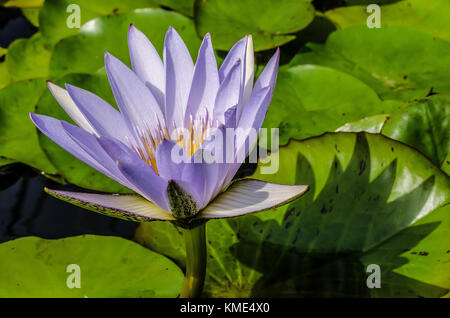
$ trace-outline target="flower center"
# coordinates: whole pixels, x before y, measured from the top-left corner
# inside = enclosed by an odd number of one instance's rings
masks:
[[[194,153],[199,150],[205,141],[210,136],[212,131],[220,124],[216,121],[205,111],[204,114],[197,115],[195,119],[190,115],[186,127],[176,127],[175,122],[172,125],[173,128],[170,134],[166,123],[162,123],[158,120],[156,125],[152,128],[144,122],[145,129],[141,129],[140,127],[135,127],[137,138],[138,139],[136,143],[131,145],[132,148],[149,166],[150,164],[158,175],[158,170],[155,156],[156,154],[156,150],[161,142],[164,140],[171,140],[177,143],[184,151],[190,159]]]

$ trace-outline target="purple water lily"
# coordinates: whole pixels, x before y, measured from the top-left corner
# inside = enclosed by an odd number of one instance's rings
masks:
[[[256,135],[250,132],[260,130],[272,96],[276,80],[279,60],[279,50],[274,54],[254,85],[254,63],[252,37],[248,36],[236,42],[218,70],[209,34],[204,37],[195,65],[184,42],[171,26],[165,36],[163,62],[154,47],[144,34],[133,26],[129,27],[128,38],[132,70],[109,53],[105,53],[105,67],[119,111],[97,96],[83,89],[67,84],[65,90],[49,81],[48,86],[54,97],[78,126],[53,118],[37,114],[30,114],[32,121],[47,136],[77,158],[136,193],[131,195],[113,195],[46,190],[52,195],[94,211],[122,218],[140,221],[165,220],[193,220],[231,217],[265,210],[284,203],[304,193],[308,187],[300,185],[279,185],[251,179],[236,181],[228,187],[242,162],[241,158],[256,141]],[[211,136],[218,131],[224,131],[229,128],[236,128],[243,132],[236,136],[230,162],[197,162],[193,159],[200,155],[226,152],[224,142],[223,149],[211,148]],[[184,160],[177,162],[173,160],[174,152]]]

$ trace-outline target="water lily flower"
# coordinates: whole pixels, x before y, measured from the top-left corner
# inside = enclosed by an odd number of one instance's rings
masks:
[[[65,89],[48,81],[48,87],[55,98],[77,125],[43,115],[31,113],[31,119],[39,130],[68,152],[100,172],[135,192],[136,194],[103,194],[71,192],[46,189],[48,193],[58,198],[94,211],[121,218],[139,221],[171,221],[186,228],[192,228],[209,219],[231,217],[266,210],[290,201],[306,191],[308,186],[298,185],[282,185],[247,179],[231,182],[242,162],[242,153],[246,154],[256,141],[257,135],[250,132],[260,130],[274,90],[279,62],[279,50],[274,54],[254,85],[254,56],[251,36],[246,36],[234,45],[218,69],[209,33],[204,37],[195,65],[185,44],[177,32],[171,26],[166,33],[162,60],[153,45],[141,31],[131,25],[128,32],[128,40],[132,69],[110,54],[105,52],[105,65],[107,74],[119,111],[97,96],[81,88],[66,84]],[[211,148],[211,136],[218,131],[229,129],[240,129],[240,134],[235,137],[231,152],[224,149],[228,146],[223,142],[223,149]],[[220,162],[196,162],[195,157],[207,154],[212,155],[219,152],[231,154],[232,161]],[[177,163],[173,160],[173,154],[178,154],[183,160]]]

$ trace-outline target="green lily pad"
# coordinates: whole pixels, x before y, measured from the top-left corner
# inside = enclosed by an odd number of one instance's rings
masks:
[[[127,33],[129,25],[132,23],[139,29],[147,35],[161,55],[162,51],[165,33],[170,25],[178,31],[190,50],[192,56],[196,56],[200,44],[200,40],[197,36],[193,22],[184,16],[175,12],[171,12],[160,9],[146,9],[124,14],[113,15],[95,19],[84,25],[77,35],[65,39],[56,44],[54,50],[51,60],[50,67],[50,75],[53,77],[60,77],[69,73],[94,73],[104,65],[104,54],[105,50],[109,52],[129,65],[129,54],[127,40]]]
[[[285,69],[279,72],[274,94],[263,127],[270,128],[279,128],[280,145],[286,144],[290,138],[302,139],[321,134],[328,131],[333,131],[346,123],[358,120],[372,115],[389,113],[398,106],[398,103],[383,103],[372,89],[356,78],[340,71],[317,65],[303,65]]]
[[[87,22],[95,18],[112,14],[123,13],[129,12],[135,9],[142,8],[157,7],[155,0],[136,0],[132,1],[114,0],[100,0],[96,1],[84,0],[46,0],[39,13],[39,19],[40,29],[48,42],[55,43],[62,39],[78,33],[79,28],[70,28],[66,22],[75,12],[73,8],[68,6],[72,4],[79,6],[80,27]]]
[[[271,211],[231,219],[210,221],[207,225],[208,259],[205,295],[227,297],[268,296],[341,296],[365,296],[401,295],[431,297],[442,296],[448,292],[447,279],[443,274],[429,280],[430,269],[420,266],[415,271],[412,278],[405,274],[404,261],[398,254],[399,244],[393,243],[389,258],[369,258],[375,263],[386,264],[392,261],[390,268],[382,269],[382,285],[388,277],[392,283],[388,290],[380,289],[377,294],[366,287],[366,256],[374,255],[380,245],[389,249],[393,235],[410,235],[420,220],[428,215],[435,221],[440,220],[443,224],[437,229],[434,223],[413,240],[402,240],[410,247],[428,235],[433,230],[434,238],[444,240],[449,214],[435,214],[431,212],[450,200],[450,182],[447,176],[420,153],[401,143],[382,136],[363,133],[331,133],[301,141],[291,141],[288,146],[279,148],[279,171],[272,175],[257,174],[253,176],[268,181],[289,184],[308,184],[311,190],[302,197],[288,205]],[[165,232],[163,236],[155,235],[149,245],[153,249],[180,261],[181,257],[176,248],[180,243],[179,234],[174,227],[157,230],[158,223],[140,225],[149,226],[147,235]],[[419,259],[419,262],[429,261],[433,269],[435,258]],[[417,259],[411,257],[409,267],[413,268]],[[399,275],[392,274],[396,269],[403,270]]]
[[[170,222],[146,222],[140,224],[135,234],[135,240],[139,243],[149,248],[161,253],[165,253],[179,266],[183,269],[185,269],[186,252],[183,231]]]
[[[7,7],[11,7],[28,8],[41,7],[44,1],[45,0],[6,0],[4,6]]]
[[[29,112],[34,112],[36,103],[45,89],[45,81],[40,79],[34,79],[13,83],[6,87],[0,90],[0,155],[13,160],[27,164],[35,168],[50,174],[57,172],[40,147],[36,129],[29,117]]]
[[[405,0],[393,4],[381,6],[381,27],[390,26],[403,26],[429,33],[439,38],[450,41],[450,26],[447,22],[450,14],[450,2],[446,0],[436,0],[431,2],[427,0]],[[366,24],[366,20],[370,13],[366,12],[367,4],[362,6],[342,7],[327,11],[325,15],[341,28],[345,28],[356,25]],[[372,1],[366,4],[375,3]]]
[[[7,66],[5,62],[0,62],[0,89],[1,89],[10,84],[12,80],[8,70]]]
[[[49,159],[56,168],[59,174],[70,183],[83,188],[114,193],[122,193],[131,191],[102,174],[76,158],[59,146],[46,136],[39,132],[39,139],[40,145]],[[67,83],[86,89],[96,94],[113,105],[115,105],[114,99],[105,72],[92,75],[84,74],[73,74],[63,77],[55,82],[62,87]],[[74,123],[57,102],[52,95],[47,89],[37,103],[36,108],[37,113]]]
[[[434,95],[425,100],[415,102],[406,107],[392,113],[384,125],[382,131],[383,134],[412,146],[421,151],[431,159],[436,165],[441,166],[447,154],[450,150],[450,95]]]
[[[47,79],[52,46],[52,45],[46,43],[41,33],[38,32],[31,37],[26,39],[19,39],[15,41],[9,46],[6,58],[6,63],[9,73],[14,81],[18,81],[33,78],[42,78]]]
[[[437,209],[380,246],[362,256],[361,260],[365,265],[372,264],[378,264],[386,274],[382,276],[382,290],[372,289],[374,296],[397,296],[398,285],[403,285],[405,289],[420,290],[424,293],[419,296],[442,297],[444,292],[450,290],[450,270],[448,266],[450,259],[450,253],[448,247],[448,238],[450,234],[450,204]],[[423,281],[436,287],[424,286]],[[409,296],[416,296],[412,292]]]
[[[311,4],[311,0],[299,0],[294,2],[287,0],[276,1],[264,0],[230,1],[222,0],[210,0],[206,1],[196,1],[195,17],[198,33],[202,36],[209,32],[213,38],[214,48],[222,50],[228,50],[241,38],[248,34],[252,34],[254,41],[254,49],[257,51],[269,49],[283,44],[295,39],[293,33],[306,27],[314,19],[314,8]]]
[[[180,291],[183,280],[183,273],[175,264],[163,256],[147,249],[133,242],[121,238],[89,235],[50,240],[33,237],[27,237],[0,244],[0,256],[9,261],[0,263],[0,276],[2,283],[0,287],[0,297],[37,297],[41,298],[52,297],[59,298],[72,297],[76,298],[123,297],[176,297]],[[76,281],[75,276],[79,268],[80,288],[73,287]],[[77,270],[68,266],[72,264],[79,265]]]
[[[309,44],[310,52],[299,54],[291,61],[290,65],[307,64],[318,64],[334,68],[352,75],[364,82],[375,90],[382,99],[394,99],[406,101],[419,98],[424,98],[432,90],[437,93],[445,93],[450,92],[450,84],[447,79],[450,71],[450,43],[419,31],[401,27],[385,27],[378,29],[370,29],[365,26],[355,26],[333,32],[324,45]]]

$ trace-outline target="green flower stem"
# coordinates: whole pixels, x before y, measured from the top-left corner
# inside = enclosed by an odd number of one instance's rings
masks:
[[[180,298],[190,298],[199,297],[202,291],[206,272],[206,248],[205,227],[205,223],[191,229],[184,230],[185,241],[186,245],[186,274],[182,290],[180,294]]]

